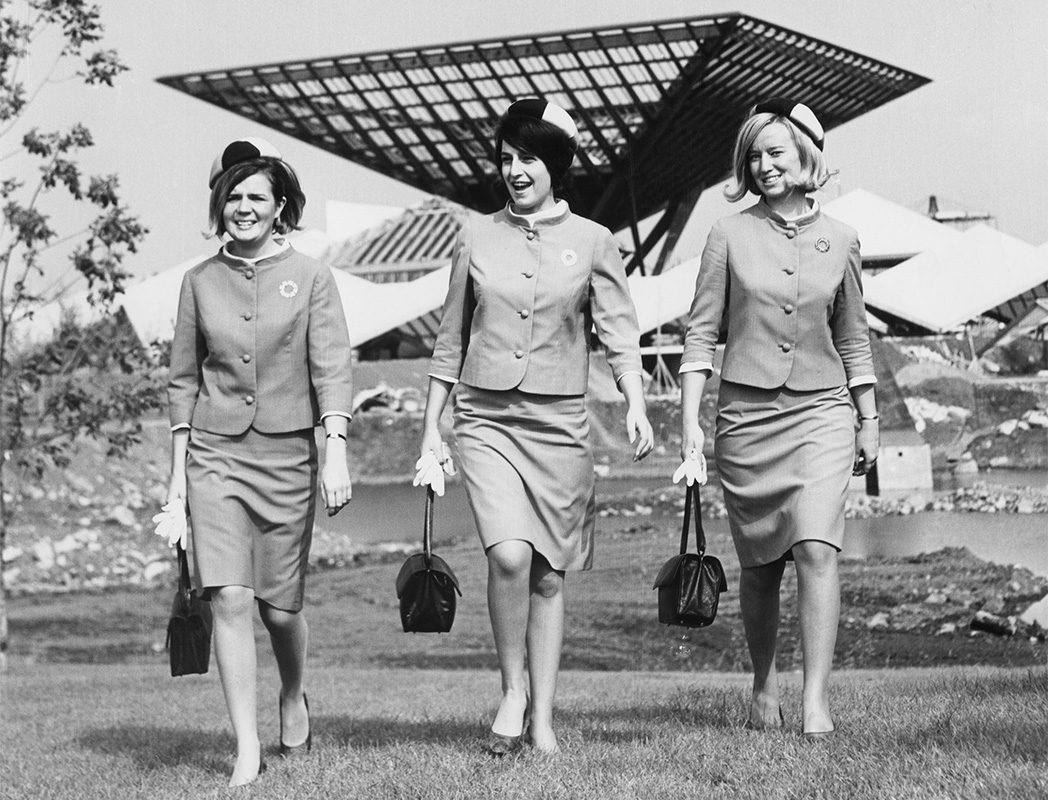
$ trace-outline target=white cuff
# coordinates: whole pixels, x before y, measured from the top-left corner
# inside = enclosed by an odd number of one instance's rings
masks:
[[[352,414],[342,411],[330,411],[322,414],[320,418],[321,422],[327,417],[332,416],[338,416],[343,417],[350,421],[352,420]]]
[[[681,364],[678,370],[678,374],[682,374],[686,372],[706,371],[708,374],[712,374],[713,370],[713,363],[701,361],[699,362],[686,362]]]
[[[179,430],[190,430],[192,426],[188,423],[181,423],[170,427],[171,432],[173,433]]]
[[[460,381],[456,378],[453,378],[433,373],[427,373],[427,376],[433,378],[449,383],[453,385],[458,383]]]
[[[628,375],[636,375],[640,376],[643,380],[644,375],[641,371],[633,370],[629,370],[624,372],[615,379],[616,383],[620,382],[622,378]]]
[[[850,389],[858,386],[876,384],[878,379],[873,375],[861,375],[850,379],[847,383],[847,387]]]

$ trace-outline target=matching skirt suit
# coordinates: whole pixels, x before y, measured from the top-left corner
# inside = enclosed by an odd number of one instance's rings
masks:
[[[717,469],[722,482],[730,527],[742,567],[756,567],[789,557],[795,543],[817,539],[841,550],[844,531],[844,502],[854,460],[855,419],[849,388],[875,380],[861,285],[861,261],[856,231],[821,213],[816,203],[805,217],[786,221],[761,202],[714,225],[703,253],[682,356],[681,372],[713,369],[715,346],[726,328],[714,446]]]
[[[341,301],[330,268],[287,247],[279,254],[252,262],[222,252],[191,269],[183,280],[171,355],[169,398],[172,429],[188,428],[187,489],[191,531],[190,546],[198,586],[206,592],[213,587],[240,585],[254,588],[255,596],[276,608],[293,612],[301,609],[316,503],[318,456],[313,427],[329,413],[348,417],[352,398],[349,337]]]
[[[525,540],[557,570],[585,570],[593,564],[594,478],[585,400],[592,329],[596,329],[615,379],[641,370],[638,325],[618,247],[608,229],[572,213],[561,200],[552,213],[538,218],[517,216],[508,208],[486,217],[472,216],[464,220],[453,257],[449,289],[429,371],[430,376],[455,384],[453,420],[459,466],[484,549],[506,540]]]

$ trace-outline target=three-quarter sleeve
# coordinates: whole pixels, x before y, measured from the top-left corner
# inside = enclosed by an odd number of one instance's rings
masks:
[[[639,327],[635,308],[629,289],[625,268],[617,245],[610,231],[602,230],[599,241],[595,244],[590,283],[590,309],[598,337],[606,349],[607,360],[616,383],[627,373],[642,373],[639,345]]]
[[[171,348],[168,389],[169,415],[172,429],[190,427],[201,384],[203,363],[207,353],[206,341],[198,325],[196,304],[191,276],[188,272],[183,278]]]
[[[321,418],[334,414],[350,418],[352,405],[351,346],[345,314],[336,282],[330,269],[324,268],[319,270],[311,291],[306,342],[310,378],[315,394]]]
[[[841,283],[838,288],[830,321],[832,341],[843,362],[848,386],[875,382],[872,354],[861,280],[861,259],[858,239],[853,237],[849,245],[848,258]]]
[[[469,342],[474,304],[470,283],[471,233],[468,220],[463,220],[453,252],[448,292],[444,302],[441,320],[428,372],[429,376],[453,383],[457,381],[461,373],[462,365]]]
[[[696,284],[694,297],[691,305],[681,360],[681,372],[712,369],[716,347],[727,303],[729,280],[727,264],[727,238],[719,222],[711,230],[702,254]]]

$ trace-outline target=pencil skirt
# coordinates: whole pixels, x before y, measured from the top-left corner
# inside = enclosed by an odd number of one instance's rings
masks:
[[[593,459],[589,441],[589,427],[584,396],[536,395],[515,390],[497,391],[485,390],[459,383],[456,388],[453,416],[458,462],[484,550],[506,540],[525,540],[558,571],[587,570],[592,566],[595,507]]]
[[[257,598],[278,609],[295,612],[301,609],[316,507],[317,447],[312,429],[278,434],[265,434],[251,429],[239,436],[226,436],[192,428],[188,447],[187,475],[191,541],[196,581],[206,596],[212,588],[233,585],[252,587]]]
[[[843,541],[845,499],[854,459],[855,434],[853,409],[847,387],[801,392],[781,388],[768,390],[722,381],[719,392],[714,453],[723,489],[731,532],[741,566],[753,567],[771,563],[783,557],[792,558],[791,549],[797,543],[808,540],[824,541],[840,551]]]

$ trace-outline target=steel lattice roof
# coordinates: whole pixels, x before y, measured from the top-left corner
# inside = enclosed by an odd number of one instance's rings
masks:
[[[496,173],[493,133],[499,116],[515,98],[542,95],[569,109],[580,126],[580,148],[568,197],[573,207],[615,229],[660,210],[672,200],[727,177],[734,131],[756,98],[787,95],[809,104],[828,130],[926,84],[925,77],[741,13],[667,21],[290,62],[165,77],[160,82],[430,193],[440,195],[479,211],[492,211],[505,201]]]

